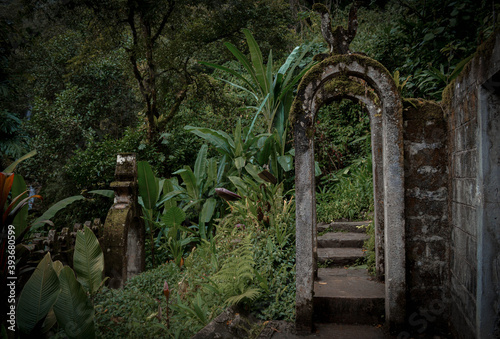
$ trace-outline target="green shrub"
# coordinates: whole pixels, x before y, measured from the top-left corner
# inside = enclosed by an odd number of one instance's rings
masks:
[[[366,218],[368,213],[373,211],[373,184],[371,158],[365,160],[361,160],[358,164],[354,164],[336,173],[333,177],[333,186],[320,189],[316,196],[317,204],[317,220],[320,222],[330,222],[343,219],[356,220],[361,220]]]
[[[217,234],[213,239],[201,240],[200,244],[192,248],[191,253],[186,257],[182,269],[173,261],[129,279],[123,290],[113,290],[105,289],[96,296],[95,320],[99,335],[103,338],[128,337],[128,338],[143,337],[151,338],[160,337],[189,338],[222,312],[228,305],[237,303],[242,307],[254,313],[260,319],[281,319],[293,321],[295,312],[295,213],[293,200],[284,198],[282,185],[272,185],[261,182],[251,185],[248,179],[247,196],[242,200],[231,203],[232,212],[217,224]],[[166,301],[163,296],[163,286],[165,280],[170,285],[169,329],[166,320]],[[266,220],[259,218],[258,207],[266,206]],[[235,280],[239,282],[235,289],[227,274],[235,274]],[[237,269],[242,264],[241,255],[245,258],[246,270]],[[267,199],[268,204],[261,204],[256,197]]]
[[[164,311],[166,307],[166,301],[163,295],[163,289],[164,281],[168,281],[170,286],[176,287],[181,275],[179,268],[175,264],[169,263],[129,279],[123,289],[116,290],[105,288],[95,296],[95,319],[98,337],[103,338],[135,338],[142,337],[147,338],[166,337],[166,321],[159,314],[160,306]],[[171,320],[172,330],[179,325],[176,321]],[[177,294],[177,288],[171,289]]]
[[[355,160],[363,157],[367,157],[371,152],[370,137],[370,121],[369,116],[362,108],[359,104],[355,104],[349,100],[343,100],[340,102],[331,104],[323,107],[319,110],[315,127],[315,157],[324,176],[337,171],[352,164]]]
[[[293,321],[295,314],[295,203],[292,198],[286,200],[283,191],[283,184],[275,185],[261,182],[251,185],[249,179],[245,177],[246,190],[240,182],[242,188],[238,191],[245,196],[242,200],[230,204],[232,212],[222,221],[218,228],[220,241],[227,246],[232,246],[242,241],[247,234],[252,233],[253,258],[255,263],[253,285],[262,291],[253,301],[243,305],[253,312],[258,318],[267,320],[278,319]]]
[[[368,271],[371,275],[375,275],[376,269],[375,264],[376,266],[375,247],[375,232],[374,223],[373,221],[366,227],[366,233],[370,237],[365,241],[363,246],[365,250],[365,254],[364,258],[367,266]]]

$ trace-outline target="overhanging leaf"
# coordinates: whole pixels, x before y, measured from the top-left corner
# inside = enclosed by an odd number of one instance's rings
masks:
[[[140,161],[137,163],[138,177],[138,187],[139,193],[143,200],[144,207],[147,209],[152,209],[155,207],[159,192],[158,187],[158,178],[156,178],[148,162],[144,161]]]
[[[207,128],[196,127],[190,126],[186,126],[183,128],[194,134],[206,140],[216,147],[216,149],[224,155],[227,155],[228,157],[232,157],[234,153],[235,146],[234,142],[230,136],[226,133],[222,131],[218,131]]]
[[[102,251],[98,241],[96,237],[90,228],[86,227],[85,226],[83,231],[77,231],[74,253],[74,264],[73,266],[78,280],[86,291],[92,295],[96,293],[101,285],[104,268],[104,259]]]
[[[93,194],[95,194],[110,198],[114,198],[114,191],[112,190],[93,190],[88,192],[88,193]]]
[[[200,214],[200,218],[202,222],[207,223],[211,220],[215,210],[216,205],[216,201],[214,198],[210,198],[205,201]]]
[[[36,155],[37,151],[35,150],[32,151],[28,153],[16,160],[3,171],[5,173],[12,173],[16,167],[20,162],[29,158],[35,155]]]
[[[49,209],[33,222],[31,229],[33,230],[42,226],[45,222],[45,220],[49,220],[55,216],[58,212],[66,207],[76,201],[82,200],[86,199],[81,195],[76,195],[78,196],[72,196],[62,200],[51,206]]]

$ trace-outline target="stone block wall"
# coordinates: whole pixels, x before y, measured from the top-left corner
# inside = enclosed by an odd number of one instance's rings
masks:
[[[450,132],[449,141],[450,145],[451,195],[450,203],[451,225],[451,258],[450,265],[451,313],[452,321],[458,333],[463,333],[465,337],[472,338],[476,336],[475,330],[476,324],[477,262],[476,254],[477,250],[476,204],[477,150],[477,116],[470,113],[477,111],[477,95],[474,90],[469,95],[454,99],[454,107],[450,113]]]
[[[500,266],[499,262],[500,244],[500,199],[499,195],[500,165],[499,149],[500,145],[500,90],[499,74],[500,70],[500,32],[497,31],[488,42],[479,47],[474,57],[467,65],[459,77],[447,87],[443,95],[444,108],[448,116],[449,137],[448,135],[450,178],[450,188],[449,215],[451,231],[450,283],[450,322],[457,338],[498,338],[500,322]]]
[[[442,160],[447,159],[447,124],[441,106],[433,102],[413,99],[406,102],[403,112],[404,129],[405,179],[405,216],[407,289],[408,293],[407,310],[408,321],[411,331],[418,332],[424,329],[445,327],[447,316],[445,302],[448,297],[446,287],[448,279],[449,244],[448,203],[448,189],[447,162]]]
[[[73,267],[73,256],[77,232],[82,230],[86,227],[90,228],[98,239],[101,241],[102,229],[103,226],[100,219],[96,218],[93,222],[87,220],[83,225],[80,223],[76,223],[72,228],[68,227],[63,227],[59,233],[56,229],[49,230],[47,236],[43,236],[39,233],[35,233],[33,238],[24,241],[23,246],[30,251],[28,266],[35,268],[40,260],[49,252],[53,261],[59,260],[65,265]]]

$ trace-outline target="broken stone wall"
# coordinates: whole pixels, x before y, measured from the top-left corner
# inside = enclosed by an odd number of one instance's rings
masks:
[[[448,279],[449,241],[449,230],[447,212],[448,187],[447,166],[447,146],[446,148],[447,124],[441,106],[434,102],[412,99],[405,103],[405,107],[403,111],[404,129],[405,216],[406,240],[406,264],[408,300],[407,305],[409,330],[417,332],[433,327],[437,329],[446,327],[446,307],[447,291],[443,286],[447,284]]]
[[[459,338],[483,338],[498,337],[499,314],[499,285],[500,221],[499,172],[500,160],[499,153],[500,141],[499,84],[497,80],[500,69],[500,35],[497,31],[490,40],[479,48],[475,56],[467,65],[459,77],[447,87],[443,95],[444,108],[448,115],[449,137],[450,194],[449,213],[451,232],[450,289],[451,293],[450,320],[453,328]]]

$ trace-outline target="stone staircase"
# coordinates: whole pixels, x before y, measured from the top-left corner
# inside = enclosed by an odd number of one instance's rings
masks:
[[[384,323],[385,291],[384,284],[377,281],[369,275],[365,268],[348,267],[356,264],[357,260],[365,256],[362,249],[364,241],[369,237],[365,233],[365,228],[369,222],[335,222],[331,224],[318,224],[318,233],[324,235],[318,235],[318,247],[317,251],[319,267],[317,280],[314,285],[314,321],[318,323],[361,324],[371,325]]]

